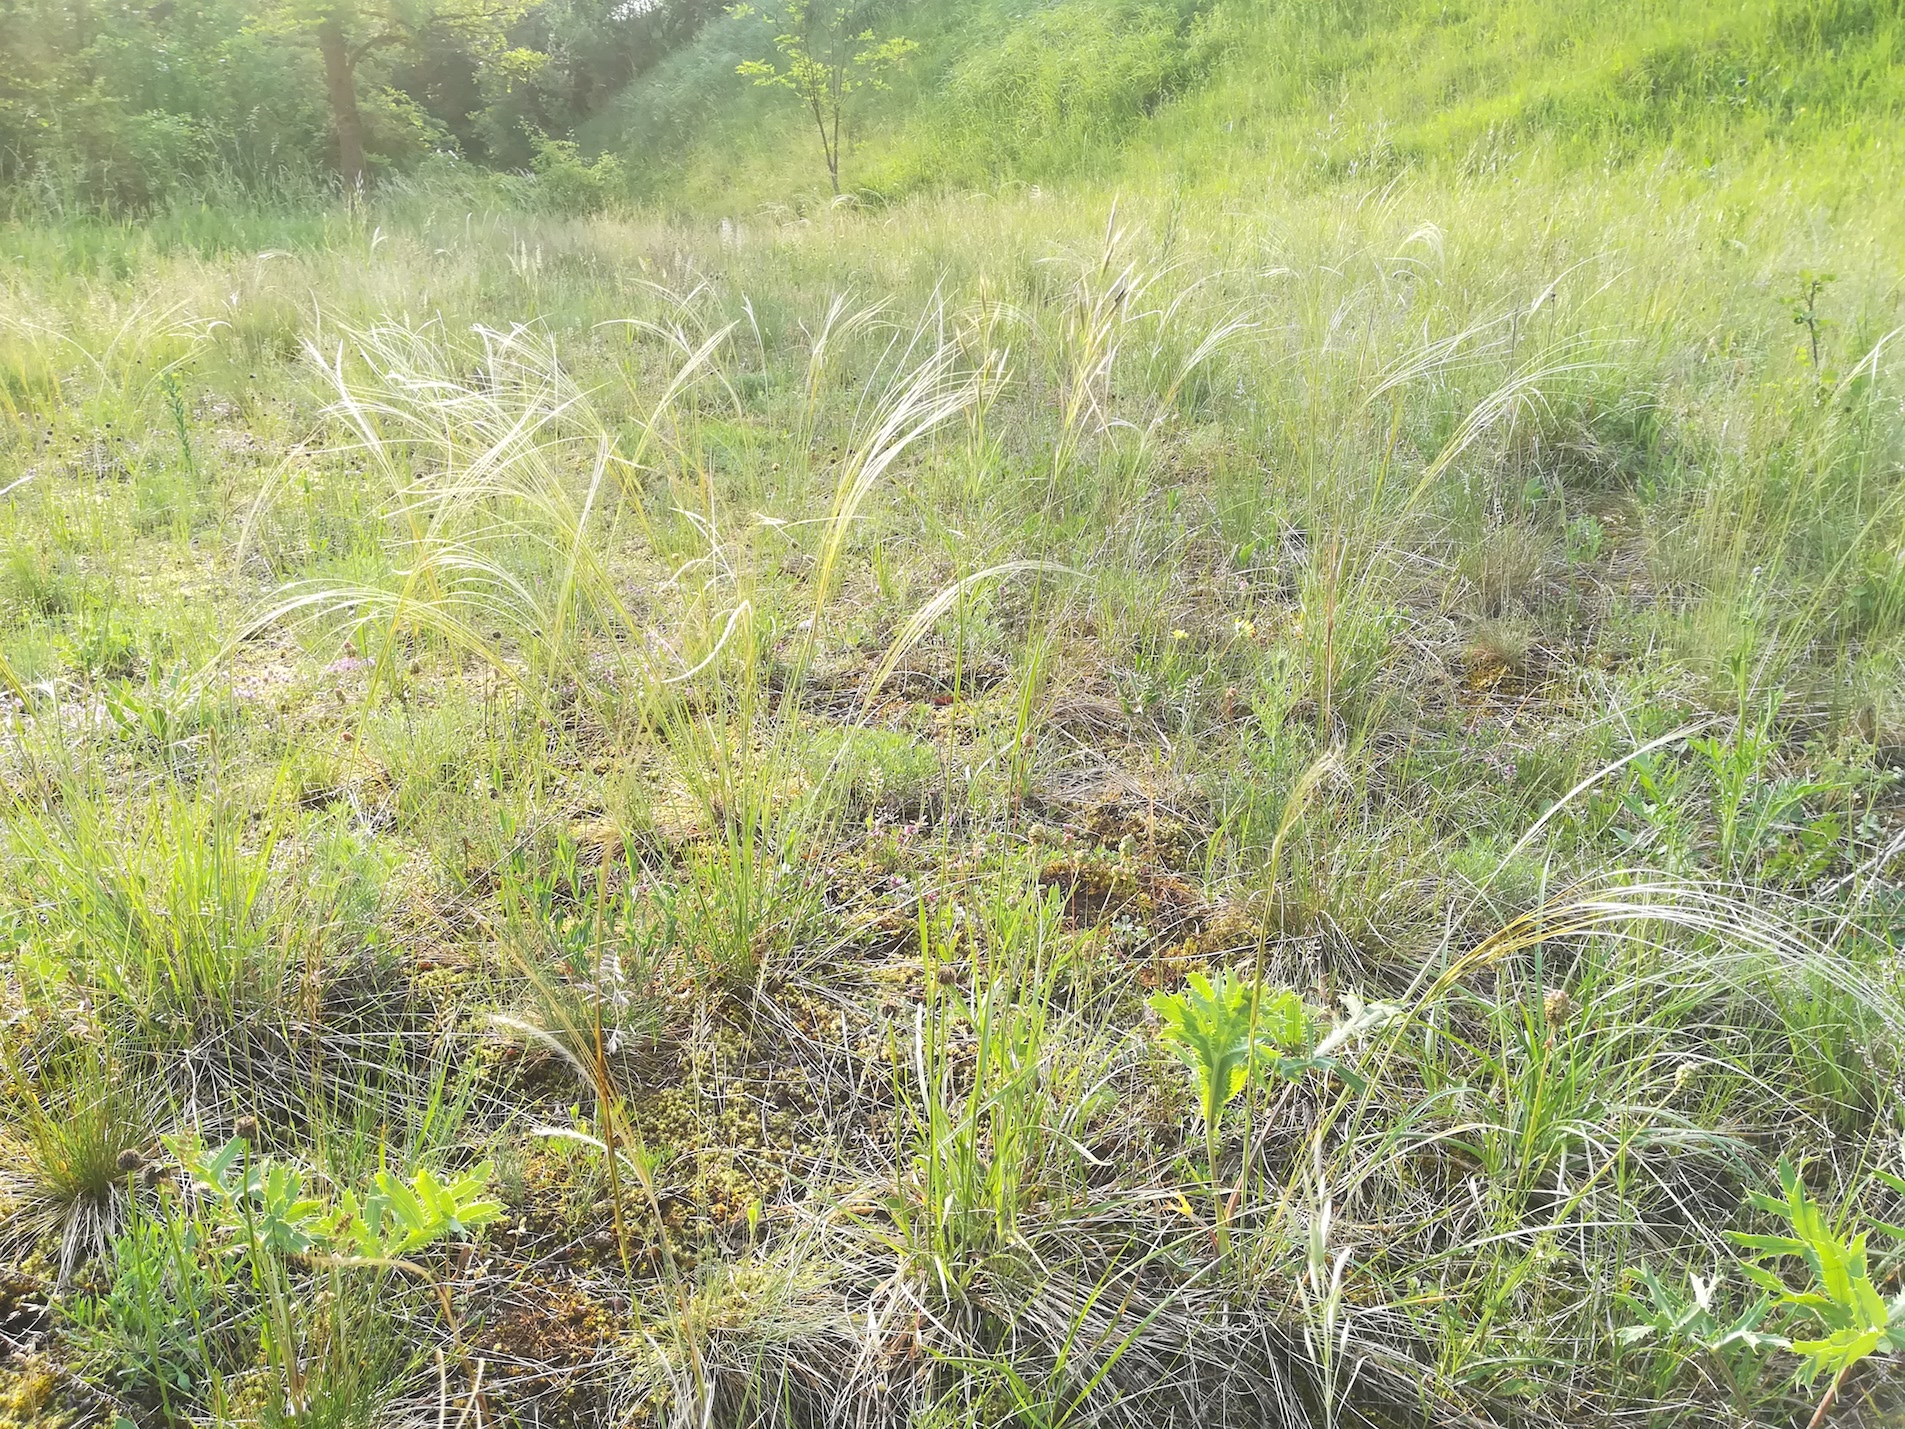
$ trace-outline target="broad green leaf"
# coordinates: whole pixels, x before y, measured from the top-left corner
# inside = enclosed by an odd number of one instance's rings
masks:
[[[1876,1179],[1891,1189],[1905,1195],[1905,1178],[1881,1169],[1876,1169],[1870,1174]]]
[[[1878,1346],[1882,1333],[1875,1329],[1844,1329],[1823,1340],[1791,1342],[1790,1348],[1810,1361],[1801,1372],[1801,1382],[1810,1384],[1820,1373],[1828,1370],[1836,1373],[1871,1354]]]

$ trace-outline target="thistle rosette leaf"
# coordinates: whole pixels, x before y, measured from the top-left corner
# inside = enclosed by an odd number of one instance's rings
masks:
[[[1796,1167],[1783,1157],[1776,1168],[1781,1195],[1750,1194],[1750,1204],[1785,1221],[1792,1234],[1729,1233],[1729,1239],[1748,1253],[1740,1268],[1773,1302],[1824,1331],[1813,1338],[1792,1338],[1785,1346],[1803,1359],[1794,1378],[1806,1386],[1826,1374],[1836,1381],[1855,1364],[1872,1354],[1890,1354],[1905,1350],[1905,1293],[1886,1301],[1872,1281],[1868,1267],[1866,1231],[1849,1236],[1835,1229],[1807,1191]],[[1811,1274],[1806,1288],[1795,1288],[1761,1260],[1800,1259]],[[1899,1179],[1881,1171],[1877,1177],[1898,1189]]]
[[[1227,1107],[1259,1069],[1300,1073],[1308,1066],[1304,1054],[1312,1044],[1310,1017],[1300,998],[1288,988],[1267,993],[1242,975],[1225,970],[1214,983],[1202,973],[1191,973],[1184,992],[1155,994],[1150,1003],[1163,1025],[1165,1042],[1193,1074],[1206,1127],[1215,1128]]]

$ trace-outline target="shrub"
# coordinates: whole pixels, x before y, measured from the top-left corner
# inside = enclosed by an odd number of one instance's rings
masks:
[[[564,216],[586,216],[610,207],[625,191],[625,177],[620,158],[605,153],[585,162],[576,144],[571,141],[544,139],[538,145],[534,164],[535,180],[534,197],[540,206]]]

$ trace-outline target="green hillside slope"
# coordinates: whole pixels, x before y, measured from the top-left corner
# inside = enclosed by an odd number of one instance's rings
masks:
[[[1696,166],[1773,149],[1843,168],[1832,156],[1890,149],[1905,102],[1905,27],[1896,0],[1759,3],[1725,0],[1519,3],[1515,0],[1295,0],[1289,4],[1066,0],[1033,5],[957,0],[890,8],[882,27],[920,42],[910,73],[886,94],[871,96],[849,134],[847,185],[872,196],[1070,180],[1216,188],[1266,173],[1294,180],[1383,178],[1420,165],[1490,175],[1555,160],[1568,167],[1626,166],[1667,155]],[[735,67],[766,50],[762,27],[739,15],[719,20],[597,119],[591,138],[627,156],[649,196],[689,204],[782,200],[813,192],[824,182],[811,122],[785,92],[753,89]]]

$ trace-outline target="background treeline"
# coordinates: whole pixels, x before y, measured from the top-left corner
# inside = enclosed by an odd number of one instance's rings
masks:
[[[142,210],[238,197],[301,201],[405,175],[522,175],[509,198],[574,211],[632,199],[725,209],[825,194],[813,115],[795,94],[736,72],[749,62],[781,62],[774,39],[801,10],[801,30],[904,39],[906,62],[849,96],[842,113],[843,187],[865,197],[1111,176],[1222,188],[1242,169],[1326,179],[1374,177],[1429,163],[1493,172],[1551,153],[1567,165],[1632,162],[1665,152],[1698,164],[1763,144],[1888,145],[1905,105],[1905,29],[1900,0],[1539,0],[1278,0],[896,0],[730,7],[717,0],[0,0],[0,179],[11,211]]]
[[[327,67],[327,40],[340,41],[360,127],[363,173],[372,179],[451,159],[504,170],[560,163],[565,150],[548,151],[719,8],[714,0],[543,0],[530,4],[476,0],[372,0],[342,4],[298,0],[0,0],[0,184],[45,206],[140,210],[182,199],[315,193],[332,189],[354,162],[342,151],[335,76]]]

